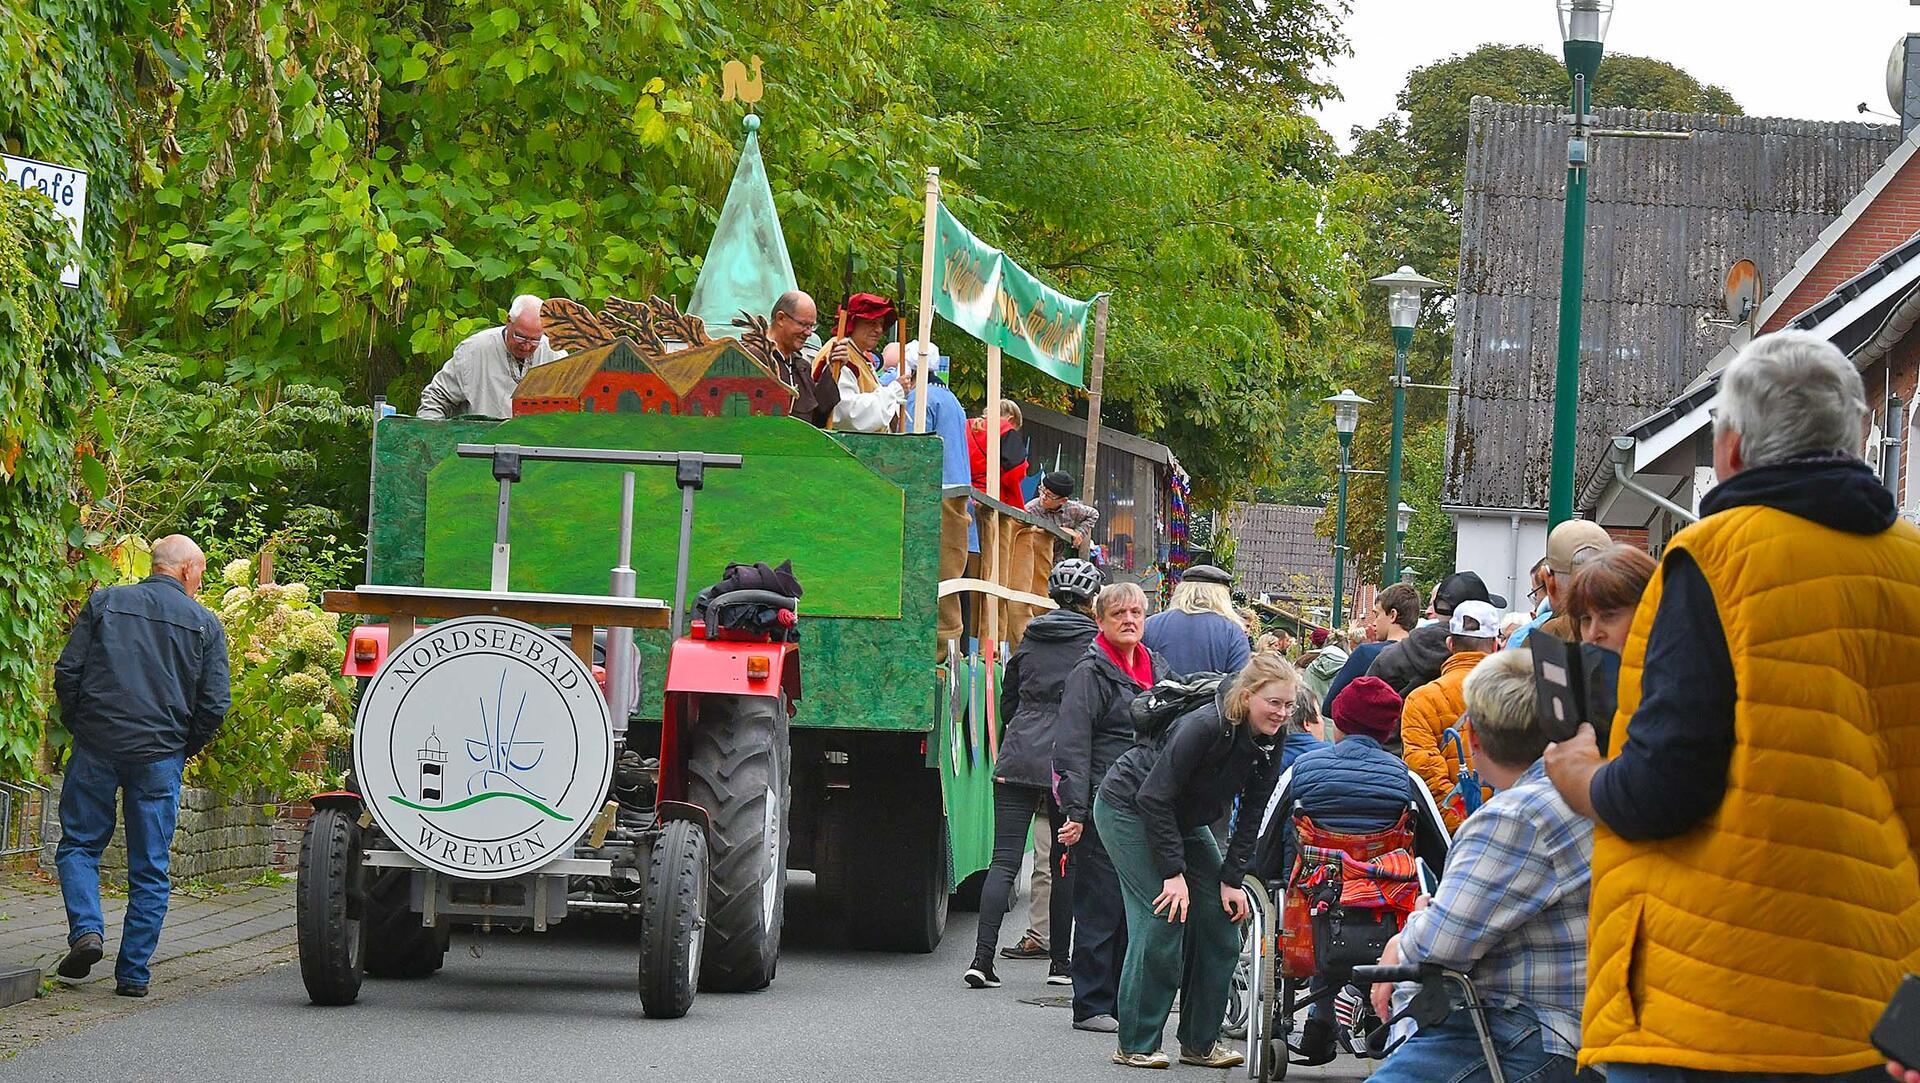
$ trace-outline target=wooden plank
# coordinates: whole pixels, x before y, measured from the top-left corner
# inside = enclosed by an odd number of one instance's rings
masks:
[[[322,607],[327,612],[408,618],[445,619],[475,615],[505,616],[535,624],[584,624],[600,627],[666,628],[669,612],[664,603],[649,599],[622,599],[572,595],[511,595],[484,591],[422,590],[415,588],[363,588],[323,592]]]
[[[1101,416],[1104,374],[1105,346],[1110,297],[1102,292],[1096,299],[1095,322],[1091,349],[1088,416],[1086,430],[1084,463],[1079,487],[1089,503],[1097,503],[1098,492],[1097,455],[1101,437]],[[1078,555],[1084,559],[1090,554],[1091,536],[1090,530],[1078,548]]]
[[[594,664],[594,626],[590,624],[576,624],[572,625],[570,639],[572,649],[576,655],[590,670]]]

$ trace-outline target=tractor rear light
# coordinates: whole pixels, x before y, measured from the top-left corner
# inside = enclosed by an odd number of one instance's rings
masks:
[[[747,674],[749,680],[767,680],[770,675],[770,663],[767,657],[759,655],[749,656],[747,663]]]
[[[373,636],[354,636],[352,644],[352,656],[355,663],[361,665],[368,665],[373,663],[377,660],[378,642]]]

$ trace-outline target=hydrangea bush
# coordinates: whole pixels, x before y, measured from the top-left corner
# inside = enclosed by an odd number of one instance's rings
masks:
[[[263,791],[275,797],[294,798],[337,786],[341,778],[322,761],[318,770],[313,769],[308,753],[341,746],[349,741],[350,681],[340,674],[344,647],[337,617],[321,610],[302,583],[254,585],[254,567],[250,560],[233,560],[224,567],[219,581],[206,584],[201,600],[220,617],[228,637],[233,706],[215,739],[189,766],[187,783],[229,794]]]

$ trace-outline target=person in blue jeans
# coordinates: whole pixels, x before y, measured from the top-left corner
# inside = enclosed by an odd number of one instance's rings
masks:
[[[114,831],[116,796],[123,806],[128,867],[128,901],[115,967],[116,993],[133,998],[148,994],[149,963],[156,948],[170,898],[169,859],[185,763],[211,740],[230,706],[227,639],[219,620],[193,598],[202,584],[206,560],[198,545],[183,535],[169,535],[152,545],[152,574],[137,584],[104,588],[91,594],[55,667],[55,689],[65,725],[74,738],[58,803],[62,835],[55,856],[69,925],[69,950],[56,969],[59,978],[72,984],[84,980],[104,953],[98,862]]]
[[[1477,766],[1499,792],[1464,822],[1453,839],[1438,892],[1420,904],[1382,954],[1382,964],[1431,964],[1469,975],[1482,999],[1494,1006],[1485,1015],[1508,1083],[1572,1083],[1585,988],[1592,825],[1569,807],[1547,776],[1542,756],[1549,741],[1536,722],[1536,695],[1531,652],[1524,649],[1493,653],[1468,676],[1463,689]],[[1490,1078],[1472,1015],[1456,1002],[1449,1015],[1398,1045],[1371,1078],[1376,1083],[1459,1083]],[[1379,983],[1371,990],[1375,1008],[1387,1019],[1391,986]]]

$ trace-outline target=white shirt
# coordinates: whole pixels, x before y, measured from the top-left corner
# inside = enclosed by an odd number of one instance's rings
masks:
[[[835,430],[868,433],[887,433],[906,402],[906,392],[897,381],[881,385],[871,392],[860,392],[858,376],[850,363],[843,366],[836,381],[841,398],[831,417]]]
[[[417,417],[434,420],[466,414],[503,418],[512,417],[512,398],[519,383],[530,369],[566,357],[565,351],[554,351],[545,335],[525,362],[515,360],[506,348],[505,327],[495,327],[478,331],[461,342],[421,394]]]

